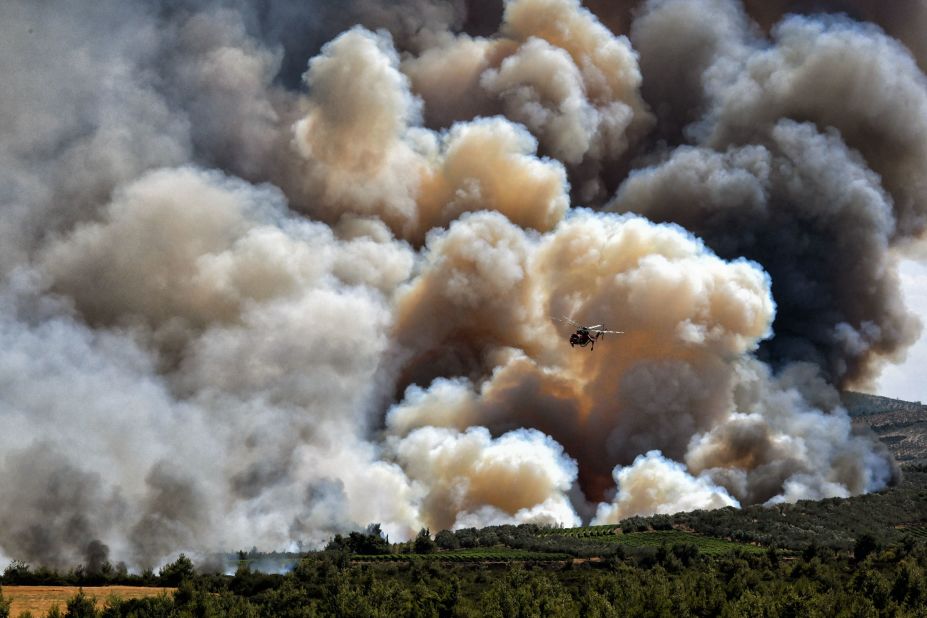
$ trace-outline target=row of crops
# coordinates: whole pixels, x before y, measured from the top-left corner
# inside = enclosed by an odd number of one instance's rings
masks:
[[[576,538],[585,538],[600,537],[614,535],[619,528],[618,526],[612,524],[610,525],[601,525],[571,528],[546,528],[542,529],[537,533],[541,536],[548,536],[552,535]]]
[[[766,551],[763,547],[730,541],[714,537],[709,537],[677,530],[638,532],[624,534],[614,537],[614,541],[630,547],[658,547],[663,545],[670,546],[677,544],[691,544],[697,546],[700,552],[704,554],[722,554],[738,549],[750,552],[762,552]]]
[[[616,543],[632,547],[658,547],[664,545],[670,546],[679,543],[688,543],[696,545],[703,554],[720,554],[739,549],[759,552],[764,551],[762,547],[676,530],[660,530],[640,532],[621,533],[620,527],[613,525],[600,525],[574,528],[549,528],[539,531],[539,536],[556,536],[577,539],[586,539],[611,543]],[[927,527],[924,534],[927,535]]]
[[[427,554],[393,554],[371,555],[353,555],[353,560],[359,561],[382,562],[397,562],[421,560],[436,560],[450,562],[494,562],[517,561],[562,561],[572,559],[569,555],[561,553],[538,552],[512,549],[488,549],[484,550],[458,550],[444,551]]]

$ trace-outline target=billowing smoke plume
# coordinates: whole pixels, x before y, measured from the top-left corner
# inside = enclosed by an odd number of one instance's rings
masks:
[[[904,15],[854,1],[851,16],[780,16],[776,7],[724,0],[658,0],[637,4],[551,0],[439,0],[324,2],[101,2],[89,7],[15,0],[0,7],[0,209],[0,556],[55,566],[125,561],[132,569],[157,565],[177,553],[318,545],[334,534],[379,521],[393,540],[419,531],[520,521],[569,525],[653,513],[859,494],[885,487],[898,477],[888,452],[852,428],[835,389],[865,384],[918,337],[919,325],[901,303],[894,251],[918,241],[925,227],[927,91]],[[571,348],[563,317],[617,331],[588,348]]]
[[[747,257],[759,261],[771,275],[778,311],[774,328],[777,336],[764,347],[762,356],[778,364],[797,360],[815,362],[835,384],[864,384],[875,376],[882,361],[905,349],[919,334],[919,325],[902,304],[890,246],[923,233],[925,216],[927,100],[923,76],[903,46],[871,27],[839,18],[788,17],[774,28],[772,46],[759,39],[735,2],[681,2],[668,0],[650,3],[633,28],[642,50],[659,49],[665,39],[687,40],[704,52],[689,56],[688,81],[673,80],[680,70],[676,59],[665,55],[643,56],[644,71],[657,85],[675,81],[679,87],[654,86],[651,103],[666,114],[669,124],[683,128],[680,138],[691,142],[661,155],[658,161],[631,175],[610,206],[616,210],[638,212],[653,219],[678,222],[698,235],[723,258]],[[699,21],[681,34],[679,12],[723,15],[721,19]]]

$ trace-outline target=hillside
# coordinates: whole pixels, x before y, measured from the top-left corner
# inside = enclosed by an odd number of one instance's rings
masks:
[[[910,402],[878,396],[848,391],[843,393],[842,400],[856,426],[871,428],[875,433],[887,446],[901,465],[927,463],[927,407],[920,402]]]

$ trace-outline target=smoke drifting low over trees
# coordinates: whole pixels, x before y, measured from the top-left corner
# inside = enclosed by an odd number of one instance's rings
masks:
[[[919,336],[920,324],[902,304],[895,253],[918,243],[927,222],[927,103],[922,50],[910,28],[927,14],[919,1],[888,12],[863,1],[838,3],[844,14],[782,15],[776,4],[711,0],[580,4],[578,0],[438,0],[323,2],[181,0],[160,2],[38,3],[14,0],[0,10],[0,253],[0,556],[53,566],[123,560],[133,568],[155,566],[178,554],[241,547],[283,548],[322,542],[377,520],[393,541],[420,531],[508,523],[609,522],[632,515],[858,494],[884,487],[898,477],[892,458],[871,438],[854,432],[835,389],[866,385]],[[627,332],[589,349],[570,349],[558,315]]]

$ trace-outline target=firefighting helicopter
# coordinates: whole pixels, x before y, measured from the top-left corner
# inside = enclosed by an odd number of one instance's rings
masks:
[[[564,317],[557,320],[573,325],[577,329],[575,333],[571,334],[569,339],[571,347],[577,346],[584,347],[590,344],[593,351],[595,343],[598,339],[606,334],[623,334],[624,331],[603,330],[603,324],[588,326],[582,325],[568,318]]]

